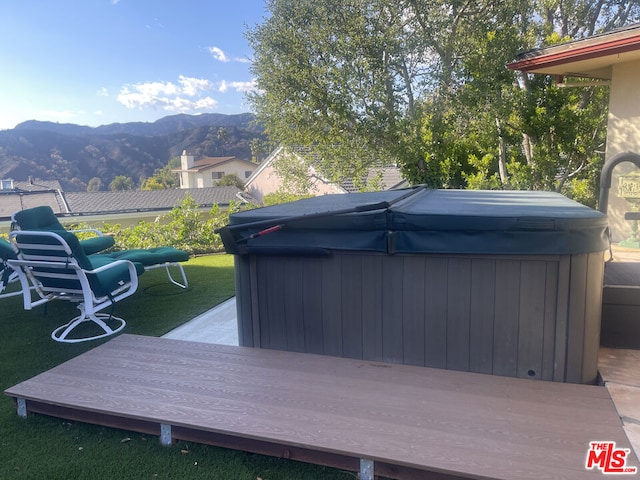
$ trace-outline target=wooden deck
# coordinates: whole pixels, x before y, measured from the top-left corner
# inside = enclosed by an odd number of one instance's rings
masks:
[[[622,424],[606,387],[555,383],[288,352],[198,343],[141,336],[123,335],[4,392],[18,399],[18,413],[35,412],[159,435],[165,442],[181,439],[333,466],[354,471],[364,471],[374,462],[375,474],[393,478],[450,479],[578,479],[602,477],[601,471],[584,469],[589,441],[615,441],[618,448],[630,448]],[[629,466],[638,466],[634,457]]]
[[[601,348],[599,358],[599,368],[601,377],[613,400],[623,424],[624,429],[636,453],[640,458],[640,350]]]

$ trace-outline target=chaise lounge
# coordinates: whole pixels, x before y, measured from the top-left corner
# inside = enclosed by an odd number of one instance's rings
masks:
[[[135,293],[138,285],[138,276],[145,272],[142,264],[115,258],[106,253],[86,256],[76,236],[72,232],[60,231],[55,232],[41,231],[12,231],[9,236],[12,247],[16,254],[16,258],[7,260],[7,264],[13,269],[18,276],[24,293],[24,308],[28,310],[36,306],[55,299],[66,300],[76,304],[81,313],[52,332],[51,337],[58,342],[74,343],[106,337],[122,330],[126,324],[124,320],[109,313],[98,313],[106,308]],[[92,322],[97,328],[97,334],[93,329],[89,333],[77,334],[76,331],[87,322]],[[29,290],[32,285],[39,298],[34,301]]]
[[[123,260],[128,260],[142,264],[146,270],[165,268],[169,281],[173,284],[182,288],[188,288],[188,281],[181,263],[189,260],[189,254],[185,251],[170,247],[158,247],[147,249],[135,249],[119,251],[110,251],[111,258],[115,258]],[[50,206],[39,206],[15,212],[12,216],[12,230],[35,231],[68,232],[60,222]],[[96,235],[86,239],[78,240],[84,254],[89,255],[107,251],[115,247],[115,238],[105,235],[98,229],[71,230],[72,233],[91,232]],[[170,268],[174,268],[178,270],[180,277],[179,281],[173,278]]]

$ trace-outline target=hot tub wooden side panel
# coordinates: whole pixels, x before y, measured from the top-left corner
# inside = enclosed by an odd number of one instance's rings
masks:
[[[325,257],[308,257],[249,255],[236,257],[239,332],[241,345],[297,351],[518,377],[577,383],[592,383],[596,380],[602,294],[603,252],[567,256],[517,256],[336,254]]]

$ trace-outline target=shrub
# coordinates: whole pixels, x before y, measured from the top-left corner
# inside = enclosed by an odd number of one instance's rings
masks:
[[[116,241],[116,249],[126,249],[149,248],[164,246],[171,246],[195,254],[216,253],[224,250],[220,236],[215,230],[226,225],[229,219],[229,215],[240,210],[254,207],[238,202],[231,202],[228,208],[224,210],[216,204],[207,212],[200,210],[192,196],[187,196],[180,205],[173,208],[169,213],[160,216],[154,221],[140,221],[136,226],[124,227],[119,224],[102,223],[99,229],[114,236]],[[92,228],[87,223],[66,223],[65,228],[72,230]],[[88,238],[94,234],[78,232],[78,238]],[[8,238],[6,234],[0,234],[0,237]]]

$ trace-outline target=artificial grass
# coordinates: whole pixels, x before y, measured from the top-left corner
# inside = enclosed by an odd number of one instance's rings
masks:
[[[19,418],[10,397],[2,396],[0,403],[0,479],[46,479],[50,480],[119,479],[125,480],[154,479],[245,479],[250,480],[353,479],[354,475],[333,469],[203,445],[180,442],[169,448],[161,446],[157,437],[37,415],[24,419]],[[145,272],[136,293],[116,305],[114,314],[127,320],[126,333],[159,336],[234,295],[233,257],[226,255],[194,257],[184,266],[190,286],[185,291],[169,283],[163,269]],[[4,390],[109,340],[105,339],[77,344],[61,344],[50,339],[50,332],[77,314],[74,306],[62,301],[49,302],[46,307],[40,306],[31,311],[22,310],[22,297],[0,298],[0,387]]]

